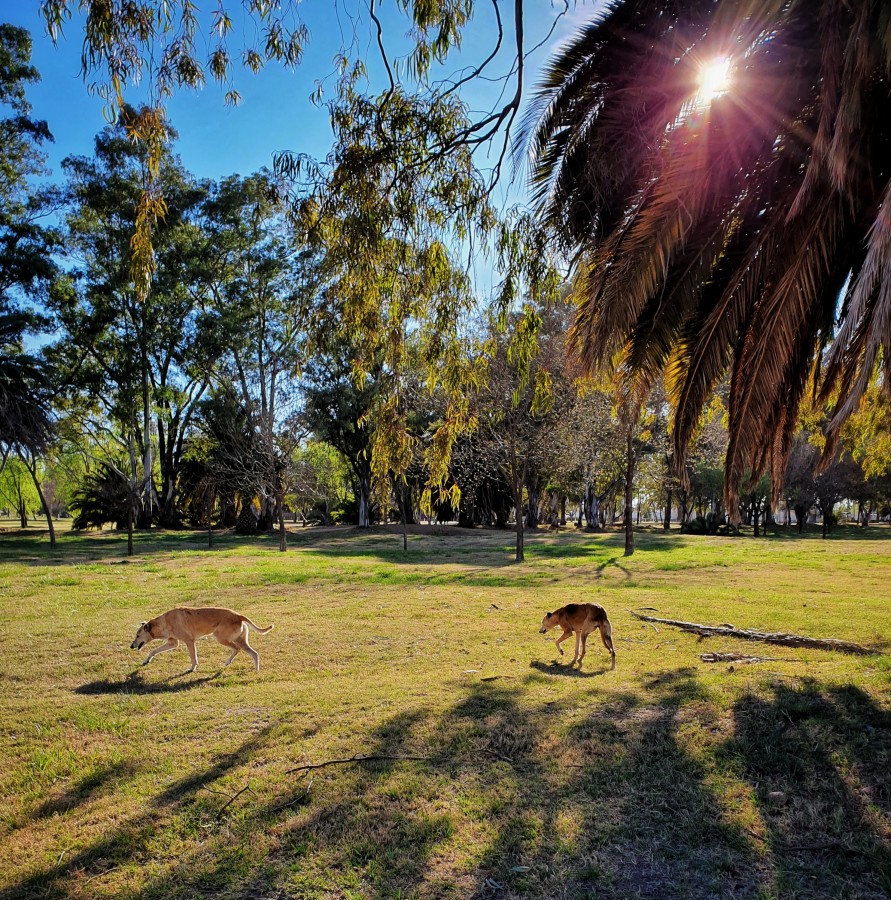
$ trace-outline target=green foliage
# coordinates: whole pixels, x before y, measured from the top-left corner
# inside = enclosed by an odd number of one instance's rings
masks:
[[[32,513],[40,513],[39,499],[31,476],[25,464],[21,459],[14,457],[6,460],[5,465],[0,473],[0,502],[12,510],[14,515],[18,517],[23,527],[27,525]]]
[[[335,514],[346,500],[350,491],[350,469],[342,454],[331,445],[319,440],[310,440],[295,452],[293,464],[295,470],[289,499],[306,519],[314,519],[324,525],[332,524]]]
[[[121,475],[121,470],[125,465],[122,460],[117,467],[103,461],[85,474],[79,487],[73,491],[69,503],[69,509],[75,514],[72,524],[75,529],[101,529],[105,524],[113,523],[118,530],[127,528],[128,506],[130,498],[129,486]]]
[[[22,299],[38,297],[55,270],[51,257],[55,238],[54,232],[40,225],[40,215],[45,214],[48,198],[34,190],[31,180],[44,172],[44,155],[40,146],[52,138],[45,122],[32,120],[26,94],[27,85],[40,79],[30,62],[31,40],[27,31],[4,23],[0,28],[0,102],[4,114],[0,119],[0,444],[3,460],[12,449],[39,452],[44,450],[51,436],[47,373],[40,359],[23,348],[26,333],[39,330],[46,323],[41,317],[21,308]]]

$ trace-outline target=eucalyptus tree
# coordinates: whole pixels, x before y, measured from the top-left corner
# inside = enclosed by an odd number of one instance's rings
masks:
[[[0,127],[0,312],[7,314],[40,289],[54,273],[54,267],[51,255],[56,234],[42,223],[49,210],[52,196],[36,188],[33,179],[45,174],[45,155],[41,146],[53,139],[46,122],[33,119],[26,93],[27,86],[39,80],[39,72],[30,64],[31,38],[27,31],[3,23],[0,27]],[[28,321],[20,319],[7,321],[6,334],[11,322],[17,322],[23,331]]]
[[[891,81],[891,10],[885,0],[846,3],[833,0],[710,0],[627,0],[607,5],[550,63],[528,122],[536,199],[562,249],[575,263],[579,308],[572,339],[588,368],[614,364],[631,379],[652,380],[666,368],[674,408],[674,458],[680,468],[704,406],[727,371],[731,376],[725,494],[732,519],[738,518],[737,497],[746,472],[756,479],[769,467],[776,499],[794,436],[799,407],[812,371],[821,397],[836,400],[828,431],[833,440],[865,391],[880,360],[887,380],[891,315],[891,231],[887,226],[891,204]]]
[[[521,311],[511,316],[505,329],[496,322],[490,324],[491,336],[486,343],[487,354],[485,376],[475,394],[475,434],[487,446],[487,452],[510,489],[513,505],[516,536],[515,561],[524,562],[524,527],[528,522],[537,527],[539,490],[554,460],[552,437],[565,410],[568,394],[563,378],[563,347],[560,334],[552,326],[560,320],[560,309],[527,302]],[[527,520],[523,513],[524,492],[531,515]]]
[[[93,157],[69,157],[62,163],[68,177],[66,232],[67,273],[58,279],[51,294],[51,306],[62,334],[52,350],[54,361],[73,391],[81,391],[129,459],[127,478],[132,493],[137,523],[144,526],[156,520],[166,525],[176,524],[176,482],[186,434],[197,403],[206,390],[219,349],[214,318],[203,314],[206,289],[197,262],[205,245],[196,219],[207,188],[194,182],[171,153],[164,153],[160,170],[165,192],[165,217],[156,227],[153,273],[148,291],[138,291],[132,273],[134,212],[147,172],[146,152],[128,139],[121,125],[107,128],[97,136]],[[155,463],[160,473],[160,493],[154,483]]]
[[[202,208],[202,259],[196,262],[206,293],[203,303],[206,314],[215,321],[220,340],[217,369],[235,388],[256,437],[254,452],[264,455],[264,468],[271,474],[284,472],[281,464],[289,452],[279,445],[288,419],[293,420],[300,403],[295,381],[306,352],[306,317],[317,289],[316,262],[295,236],[280,201],[278,185],[269,172],[263,171],[247,177],[231,176],[212,186]],[[269,527],[275,517],[283,515],[284,484],[273,479],[257,481],[261,530]]]
[[[307,428],[317,440],[323,441],[341,453],[351,472],[357,506],[357,523],[360,528],[370,527],[374,517],[372,498],[372,444],[368,416],[381,389],[379,380],[380,368],[358,377],[354,374],[350,360],[351,348],[347,346],[330,347],[327,353],[319,353],[309,359],[304,369],[302,384],[303,403],[302,418]]]

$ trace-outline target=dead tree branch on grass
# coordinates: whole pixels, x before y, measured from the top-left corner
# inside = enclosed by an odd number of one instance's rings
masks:
[[[696,623],[645,616],[628,609],[631,615],[641,620],[668,625],[704,636],[728,636],[794,647],[829,650],[861,655],[871,655],[877,651],[855,643],[832,638],[821,639],[779,632],[762,632],[754,630],[740,629],[728,625],[716,626],[709,626]]]
[[[306,771],[318,769],[334,765],[355,764],[374,761],[395,760],[426,761],[430,761],[430,757],[426,756],[404,755],[376,754],[364,755],[358,754],[348,758],[332,759],[316,763],[303,764],[286,771],[285,775]]]

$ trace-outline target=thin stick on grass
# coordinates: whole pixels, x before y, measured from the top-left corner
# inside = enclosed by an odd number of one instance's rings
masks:
[[[203,789],[209,792],[220,795],[228,798],[227,802],[217,811],[215,818],[217,821],[221,818],[224,812],[238,797],[247,792],[254,793],[249,782],[232,796],[224,792],[205,787]]]
[[[732,627],[727,625],[711,626],[690,622],[653,617],[640,614],[631,610],[627,610],[631,615],[643,621],[668,625],[704,636],[710,635],[736,637],[742,639],[760,641],[787,646],[838,651],[845,653],[864,655],[873,655],[876,651],[858,644],[833,638],[821,639],[779,632],[770,633]]]
[[[383,754],[374,754],[364,755],[358,754],[348,758],[331,759],[316,763],[302,764],[286,771],[285,775],[306,771],[313,770],[335,765],[357,764],[366,762],[390,760],[425,761],[430,761],[431,757],[426,756]]]
[[[313,784],[313,779],[310,778],[303,792],[291,800],[278,805],[269,810],[270,814],[292,807],[303,801],[308,796]]]

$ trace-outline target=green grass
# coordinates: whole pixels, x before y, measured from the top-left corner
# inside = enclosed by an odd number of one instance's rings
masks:
[[[621,536],[542,532],[527,537],[528,562],[513,565],[511,534],[443,529],[411,536],[407,554],[396,532],[297,531],[287,554],[277,554],[275,539],[218,538],[210,551],[199,533],[140,535],[131,561],[119,534],[63,535],[53,554],[37,532],[0,534],[0,898],[266,898],[887,897],[891,892],[891,616],[891,533],[878,528],[831,537],[712,538],[640,533],[635,557],[622,558]],[[243,655],[221,674],[228,651],[210,641],[199,645],[200,671],[190,676],[182,648],[137,669],[142,656],[127,649],[139,622],[180,603],[231,606],[276,630],[253,638],[264,668],[256,675]],[[607,655],[593,638],[581,673],[555,663],[554,637],[536,633],[544,612],[571,601],[603,603],[613,621],[619,668],[609,673]],[[708,638],[636,621],[627,611],[644,607],[663,617],[855,640],[882,651],[865,658]],[[426,760],[388,760],[287,774],[294,766],[356,754],[414,755]],[[703,663],[698,654],[715,650],[763,653],[783,659],[751,666]]]

